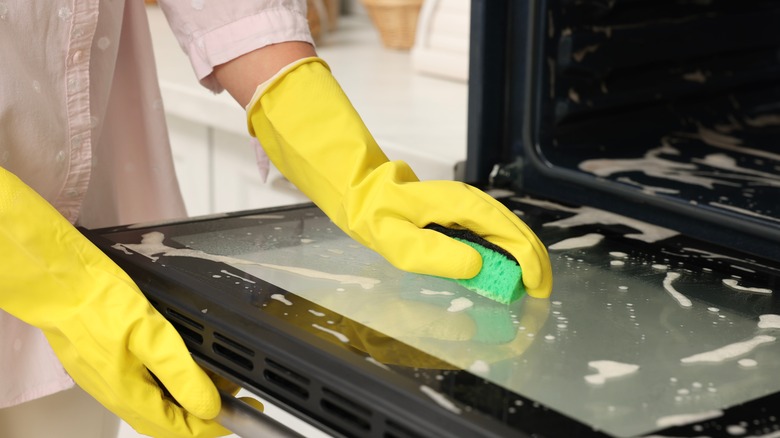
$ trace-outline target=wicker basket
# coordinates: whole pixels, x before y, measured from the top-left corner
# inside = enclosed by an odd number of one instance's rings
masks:
[[[313,0],[307,0],[307,18],[311,35],[315,42],[318,43],[323,32],[322,20],[315,5]]]
[[[317,44],[321,43],[321,39],[327,32],[335,30],[337,28],[340,11],[340,4],[339,0],[307,0],[307,18],[312,36]]]
[[[361,0],[372,21],[379,32],[382,42],[385,47],[396,49],[410,49],[414,43],[418,18],[423,0]]]

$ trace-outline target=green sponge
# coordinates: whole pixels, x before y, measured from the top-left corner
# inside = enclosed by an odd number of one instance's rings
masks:
[[[503,304],[509,304],[521,297],[525,291],[522,284],[522,271],[520,265],[512,255],[503,249],[468,230],[458,230],[445,227],[436,224],[432,224],[425,227],[445,234],[472,247],[480,253],[483,262],[481,270],[475,277],[468,279],[456,279],[455,281],[468,289],[488,298]]]

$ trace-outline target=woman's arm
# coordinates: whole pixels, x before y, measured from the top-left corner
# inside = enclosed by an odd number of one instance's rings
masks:
[[[313,46],[306,42],[285,42],[267,46],[253,51],[215,67],[214,74],[218,82],[244,107],[249,103],[258,85],[269,79],[282,68],[299,59],[316,56],[316,52]]]

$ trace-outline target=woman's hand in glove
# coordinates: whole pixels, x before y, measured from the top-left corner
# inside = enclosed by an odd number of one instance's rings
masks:
[[[452,228],[468,229],[512,254],[521,265],[525,290],[533,297],[548,297],[552,286],[551,267],[546,249],[533,232],[518,217],[489,195],[469,185],[453,181],[420,181],[405,162],[389,161],[380,149],[323,61],[315,56],[292,63],[258,87],[247,109],[249,129],[258,139],[277,168],[328,215],[334,223],[354,239],[379,253],[395,266],[406,271],[458,279],[471,278],[479,272],[482,262],[478,252],[467,245],[424,227],[433,223]]]
[[[41,329],[67,371],[78,385],[141,433],[157,437],[210,437],[226,435],[231,433],[212,420],[218,414],[221,405],[218,391],[206,373],[195,363],[178,333],[148,302],[130,278],[41,197],[11,173],[0,167],[0,252],[3,258],[3,269],[0,275],[0,307],[20,319]],[[166,397],[155,376],[175,398],[175,402]]]

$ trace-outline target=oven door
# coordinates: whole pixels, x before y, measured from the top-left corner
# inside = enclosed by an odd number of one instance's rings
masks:
[[[761,435],[780,429],[780,342],[780,305],[776,296],[780,271],[775,263],[685,236],[665,228],[590,207],[565,204],[520,193],[492,193],[532,227],[550,250],[555,285],[549,301],[526,297],[508,306],[496,304],[448,280],[401,272],[342,233],[316,207],[309,205],[245,212],[165,224],[84,231],[89,237],[127,271],[157,309],[176,327],[197,359],[250,391],[335,436],[373,437],[484,436],[690,436],[734,434]]]

